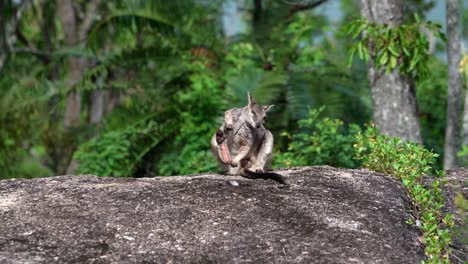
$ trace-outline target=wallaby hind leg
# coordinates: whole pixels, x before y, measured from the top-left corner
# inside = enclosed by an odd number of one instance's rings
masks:
[[[272,154],[274,138],[270,131],[266,130],[266,132],[262,142],[259,148],[258,153],[256,156],[256,160],[254,160],[254,163],[252,167],[252,171],[257,172],[264,172],[268,170],[270,168],[272,159]]]

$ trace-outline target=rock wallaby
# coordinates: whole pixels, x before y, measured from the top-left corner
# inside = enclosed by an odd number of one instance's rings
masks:
[[[271,164],[274,138],[271,132],[264,127],[264,121],[267,113],[274,105],[262,106],[248,93],[248,105],[242,108],[234,108],[226,111],[224,117],[224,123],[213,136],[211,142],[211,149],[221,167],[223,173],[230,175],[238,175],[253,179],[257,178],[272,179],[281,183],[286,184],[285,179],[279,174],[266,172],[269,168]]]

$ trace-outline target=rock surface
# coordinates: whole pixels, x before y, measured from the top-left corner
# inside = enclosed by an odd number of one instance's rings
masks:
[[[449,213],[453,214],[456,228],[456,232],[452,236],[452,248],[451,263],[468,263],[468,245],[462,241],[467,241],[468,229],[466,221],[467,217],[467,212],[461,212],[458,207],[454,205],[455,198],[460,192],[468,201],[468,168],[457,168],[446,171],[446,179],[448,180],[448,184],[443,188],[446,204],[443,209],[445,213]]]
[[[142,179],[99,177],[89,175],[75,176],[62,176],[28,180],[0,180],[0,263],[420,263],[424,255],[423,249],[418,242],[420,231],[404,222],[409,218],[408,201],[400,185],[390,177],[364,170],[345,170],[325,166],[277,170],[289,180],[290,186],[286,187],[270,180],[252,180],[236,177],[211,174],[177,177],[146,178]]]

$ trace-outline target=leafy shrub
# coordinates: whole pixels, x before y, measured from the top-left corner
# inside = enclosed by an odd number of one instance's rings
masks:
[[[458,193],[456,197],[454,202],[458,209],[461,216],[461,222],[459,227],[455,228],[454,229],[454,237],[458,238],[463,245],[468,245],[468,200],[464,198],[463,194],[462,193]]]
[[[461,161],[464,166],[468,166],[468,146],[464,145],[461,150],[457,155]]]
[[[184,89],[181,89],[175,94],[174,101],[175,112],[179,119],[178,133],[175,136],[173,142],[169,146],[168,153],[164,155],[157,165],[158,168],[157,175],[176,175],[191,174],[216,170],[216,160],[209,151],[211,137],[216,130],[217,124],[216,119],[221,116],[225,104],[222,96],[223,92],[220,88],[221,84],[215,73],[202,63],[195,62],[189,66],[191,69],[189,76],[190,85]]]
[[[418,114],[425,146],[440,155],[437,162],[437,168],[442,169],[443,163],[444,145],[445,138],[444,137],[445,133],[447,98],[447,66],[441,60],[435,59],[431,59],[429,62],[429,66],[432,70],[430,75],[426,78],[416,83],[416,94],[419,110]]]
[[[415,17],[415,22],[398,26],[391,26],[383,24],[371,23],[364,19],[358,19],[350,23],[346,32],[354,38],[364,35],[361,39],[353,45],[349,52],[349,64],[351,64],[354,54],[358,53],[359,58],[367,62],[372,57],[378,69],[385,69],[388,74],[396,69],[401,73],[410,76],[414,76],[417,80],[421,80],[425,78],[431,73],[428,62],[430,57],[428,50],[429,46],[429,41],[422,28],[426,29],[442,40],[445,40],[445,36],[441,30],[442,26],[431,22],[422,22],[416,14]]]
[[[194,146],[190,146],[183,149],[181,153],[173,152],[167,155],[163,156],[159,163],[160,168],[159,173],[161,175],[183,175],[206,172],[211,172],[219,170],[218,166],[214,157],[210,150],[199,150],[197,145],[195,152],[190,150]]]
[[[84,174],[95,174],[101,176],[116,176],[125,177],[132,176],[132,174],[142,160],[143,156],[156,146],[168,133],[169,125],[164,125],[166,132],[163,133],[160,125],[151,120],[143,120],[121,131],[110,131],[81,145],[75,153],[74,157],[79,162],[77,172]]]
[[[345,127],[343,121],[336,119],[325,118],[317,120],[319,114],[323,111],[324,107],[309,111],[308,118],[298,121],[298,125],[302,131],[293,135],[286,133],[282,134],[289,137],[291,141],[287,151],[279,154],[275,156],[275,167],[285,166],[314,165],[321,165],[326,164],[332,166],[353,168],[358,167],[359,162],[353,159],[354,155],[354,150],[353,145],[355,142],[355,135],[361,131],[358,125],[352,124],[348,127]]]
[[[43,130],[45,121],[41,119],[44,107],[43,93],[47,93],[39,83],[31,78],[26,78],[16,82],[11,79],[10,74],[3,74],[6,78],[0,78],[0,122],[1,126],[0,131],[0,179],[4,178],[23,177],[34,177],[28,173],[33,172],[27,168],[23,169],[26,161],[32,160],[29,151],[35,141],[38,137],[37,132]],[[41,173],[47,173],[42,170],[37,175],[44,175]],[[41,167],[38,161],[34,165]],[[31,96],[36,100],[30,100]],[[5,70],[9,70],[8,66]],[[29,175],[25,175],[26,171]]]
[[[18,149],[14,150],[14,156],[10,156],[12,152],[8,153],[9,149],[0,150],[0,179],[9,178],[19,178],[17,177],[32,179],[30,178],[34,178],[45,177],[53,173],[46,167],[37,160],[26,150],[22,149]]]
[[[450,250],[449,246],[451,241],[449,230],[453,225],[452,214],[443,215],[441,209],[445,203],[441,187],[444,182],[442,178],[443,173],[439,173],[432,181],[428,187],[423,177],[430,174],[433,166],[438,155],[427,150],[423,146],[409,142],[405,142],[399,139],[377,134],[377,130],[373,127],[368,127],[366,131],[357,135],[356,152],[356,158],[361,161],[365,167],[372,170],[390,175],[401,181],[413,203],[413,213],[421,223],[421,228],[423,232],[423,243],[425,246],[425,253],[428,258],[428,263],[448,263]],[[414,220],[409,220],[410,224]]]

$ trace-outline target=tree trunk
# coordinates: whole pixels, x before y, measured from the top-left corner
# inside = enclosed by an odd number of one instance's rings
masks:
[[[105,90],[103,95],[104,97],[104,115],[106,115],[112,112],[115,106],[119,103],[120,99],[120,91],[116,89],[113,89],[112,85],[111,85],[115,78],[114,70],[110,69],[108,71],[108,75],[105,81],[106,85]]]
[[[66,105],[64,121],[65,129],[68,129],[74,127],[79,127],[80,123],[81,105],[81,93],[73,91],[67,95],[66,101]],[[83,74],[86,63],[84,59],[78,58],[69,58],[68,73],[66,84],[70,89],[80,81]]]
[[[57,14],[60,19],[64,36],[64,41],[67,46],[71,46],[76,45],[79,37],[78,34],[78,25],[75,12],[74,13],[73,4],[71,0],[57,0]],[[64,125],[66,131],[73,127],[78,127],[80,123],[81,101],[81,94],[73,91],[67,95],[65,108]],[[66,79],[66,84],[68,88],[72,88],[81,78],[86,64],[84,59],[75,57],[70,57],[68,60],[68,73]]]
[[[462,146],[467,146],[468,148],[468,65],[463,65],[463,71],[465,78],[467,82],[467,88],[465,92],[465,96],[463,120],[462,144]],[[468,165],[468,154],[463,156],[461,161],[463,162],[463,165]],[[464,58],[468,59],[468,55],[464,55]]]
[[[444,169],[450,169],[457,166],[457,153],[460,149],[461,137],[460,139],[461,123],[462,99],[461,94],[462,82],[461,75],[458,70],[461,58],[460,41],[460,9],[459,0],[446,0],[446,7],[447,31],[447,44],[448,66],[448,87],[447,119],[446,128],[444,154]]]
[[[422,144],[422,139],[419,121],[417,117],[417,106],[416,97],[414,91],[414,83],[411,77],[400,74],[397,69],[386,75],[384,69],[378,70],[375,65],[372,59],[369,64],[369,71],[368,76],[370,81],[373,103],[374,121],[381,134],[386,134],[393,137],[397,137]],[[369,0],[360,0],[361,14],[371,22],[393,26],[401,25],[403,21],[403,0],[381,0],[377,1]]]
[[[22,1],[15,3],[10,0],[0,0],[0,72],[5,65],[9,57],[11,50],[10,48],[14,46],[16,39],[15,33],[17,29],[22,13],[23,9],[27,6],[27,1]],[[12,13],[7,15],[8,10]]]
[[[468,146],[468,84],[465,96],[464,108],[463,125],[463,132],[462,143],[464,146]],[[468,160],[468,157],[465,157],[465,160]],[[468,83],[468,80],[467,81]]]
[[[114,89],[110,89],[106,91],[105,96],[105,114],[111,113],[116,105],[118,105],[118,104],[120,100],[120,93],[118,90]]]
[[[90,93],[90,100],[88,112],[89,114],[89,123],[93,125],[100,123],[103,117],[104,111],[104,91],[102,90],[95,90]]]
[[[259,22],[261,18],[262,8],[262,0],[254,0],[253,18],[253,25],[255,26],[256,23],[260,23]]]
[[[64,132],[62,146],[61,157],[62,159],[58,167],[58,173],[63,174],[66,172],[73,154],[76,142],[73,134],[72,133],[72,128],[77,128],[80,124],[81,100],[81,94],[74,91],[68,93],[66,100],[64,118]],[[78,29],[76,15],[73,6],[72,0],[57,0],[56,7],[57,16],[59,17],[64,35],[64,41],[67,46],[72,46],[76,44],[78,39],[77,33]],[[73,86],[81,79],[83,68],[85,63],[81,58],[71,57],[66,61],[68,70],[65,82],[68,89],[73,89]]]
[[[62,153],[62,141],[59,135],[61,135],[61,126],[58,124],[60,119],[61,115],[58,111],[57,105],[59,104],[60,98],[58,95],[53,95],[48,101],[47,111],[50,113],[48,128],[48,132],[43,135],[42,141],[46,147],[46,150],[50,159],[46,159],[45,165],[55,172],[59,171],[59,166],[63,160]],[[57,29],[55,21],[56,15],[56,4],[50,1],[45,1],[40,5],[43,16],[43,20],[41,24],[42,39],[44,43],[46,52],[53,53],[57,45]],[[58,63],[51,63],[52,61],[50,57],[46,57],[43,61],[45,66],[48,70],[46,75],[47,79],[53,81],[59,79],[59,71],[61,67]]]
[[[64,136],[63,157],[64,161],[58,172],[63,174],[65,167],[67,174],[72,174],[76,168],[77,163],[71,159],[76,146],[75,138],[72,132],[72,128],[76,128],[80,126],[81,108],[81,93],[72,90],[74,86],[80,81],[87,66],[87,60],[77,57],[70,57],[68,60],[68,74],[66,78],[66,83],[67,87],[72,89],[68,94],[66,100],[64,120]],[[78,23],[77,14],[84,10],[75,10],[72,0],[57,0],[56,6],[57,10],[57,14],[60,19],[64,36],[64,41],[67,46],[73,46],[78,45],[80,41],[84,40],[88,31],[91,26],[94,16],[100,2],[100,0],[91,0],[80,24]],[[69,160],[70,164],[66,166]]]
[[[9,50],[7,39],[6,28],[5,30],[6,24],[6,22],[5,17],[3,13],[6,8],[7,3],[3,1],[0,1],[0,72],[6,62],[8,56]]]

